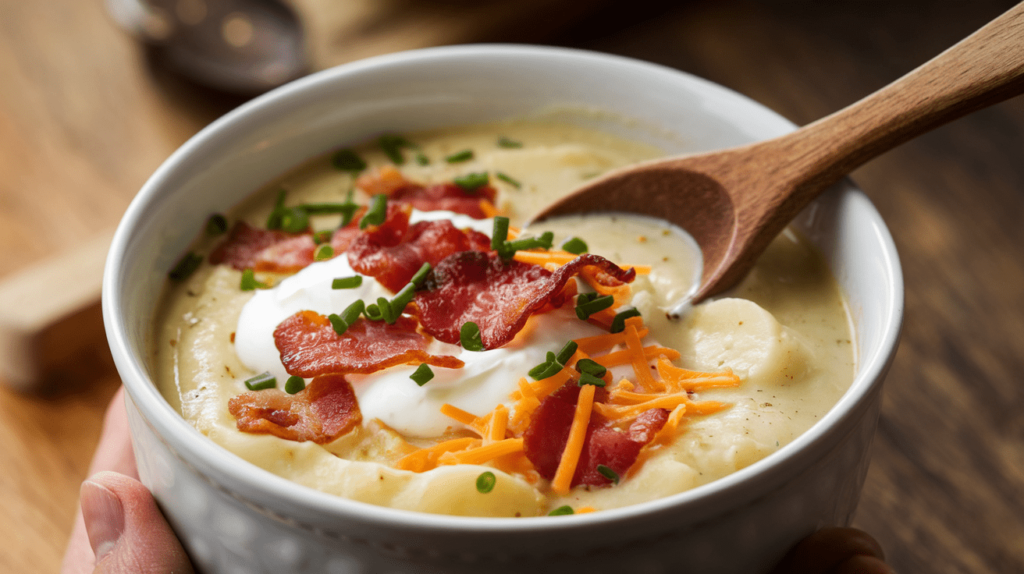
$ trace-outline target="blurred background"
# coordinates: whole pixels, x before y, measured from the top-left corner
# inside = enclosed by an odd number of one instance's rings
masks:
[[[653,61],[718,82],[770,107],[798,124],[808,123],[857,100],[911,70],[1014,5],[1014,1],[726,0],[689,1],[535,0],[289,0],[285,4],[269,0],[0,0],[0,469],[0,572],[57,572],[106,405],[120,383],[105,346],[97,303],[100,267],[111,232],[134,194],[165,158],[202,127],[263,90],[292,77],[368,56],[435,45],[483,42],[528,42],[585,48]],[[876,203],[896,239],[907,282],[904,336],[889,377],[872,465],[854,524],[878,537],[898,572],[1024,572],[1024,249],[1024,99],[1019,97],[948,125],[865,165],[851,176]]]

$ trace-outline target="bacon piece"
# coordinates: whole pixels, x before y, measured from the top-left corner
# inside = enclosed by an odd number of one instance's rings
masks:
[[[421,211],[433,211],[444,210],[464,214],[476,219],[487,219],[487,215],[481,207],[480,201],[485,200],[493,205],[496,195],[496,189],[489,185],[468,191],[453,183],[443,183],[426,186],[406,179],[398,170],[389,165],[359,177],[355,184],[370,195],[382,193],[388,195],[390,201],[407,204]]]
[[[348,250],[349,263],[354,270],[364,275],[372,276],[391,291],[396,292],[405,286],[425,262],[435,265],[453,253],[471,250],[487,250],[490,246],[490,239],[485,235],[470,229],[458,230],[449,220],[425,221],[410,225],[409,220],[411,209],[408,205],[389,204],[386,221],[379,226],[371,227],[353,241]]]
[[[361,423],[362,417],[353,388],[342,374],[329,374],[316,377],[305,389],[293,395],[274,389],[246,392],[229,400],[228,409],[236,419],[237,428],[243,432],[254,434],[271,434],[284,439],[299,442],[312,441],[318,444],[328,443],[347,433]]]
[[[243,221],[238,221],[233,227],[228,237],[217,246],[210,255],[210,262],[214,264],[226,264],[238,270],[250,268],[260,271],[294,272],[312,263],[315,245],[310,234],[289,234],[281,231],[267,230],[252,227]]]
[[[552,272],[536,265],[503,260],[494,252],[467,251],[449,256],[435,267],[426,282],[428,290],[417,293],[416,300],[420,321],[426,332],[446,343],[459,344],[461,325],[472,320],[479,327],[483,346],[487,349],[497,348],[510,342],[525,325],[531,314],[543,312],[548,306],[561,307],[576,291],[566,289],[567,282],[583,268],[593,266],[605,273],[610,280],[628,283],[635,278],[635,270],[624,270],[599,255],[584,254]]]
[[[583,448],[570,486],[585,485],[598,486],[610,484],[610,480],[597,470],[597,465],[605,465],[622,477],[635,462],[641,449],[650,442],[667,421],[669,413],[666,409],[650,409],[641,413],[626,430],[620,430],[595,411],[591,415],[587,429]],[[543,400],[532,416],[530,425],[524,433],[524,452],[541,476],[550,480],[554,477],[567,441],[580,391],[575,380],[570,381]],[[607,398],[606,390],[599,388],[595,396],[595,402],[604,402]]]
[[[464,363],[455,357],[430,355],[425,350],[428,343],[427,337],[417,331],[417,322],[410,317],[402,316],[393,324],[371,321],[361,318],[348,327],[344,335],[337,335],[327,318],[312,311],[301,311],[282,322],[274,331],[275,344],[281,355],[282,362],[288,374],[309,377],[333,373],[369,374],[397,365],[412,363],[424,363],[445,368],[461,368]]]

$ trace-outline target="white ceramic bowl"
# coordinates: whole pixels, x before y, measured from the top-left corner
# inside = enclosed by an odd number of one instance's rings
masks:
[[[352,63],[301,79],[242,106],[201,131],[166,161],[148,181],[127,210],[113,242],[104,277],[103,310],[110,346],[127,390],[130,422],[139,471],[201,571],[230,573],[331,572],[727,572],[765,572],[793,544],[818,527],[850,523],[868,465],[869,447],[878,416],[882,380],[895,351],[902,318],[903,284],[891,237],[870,201],[848,181],[835,186],[802,214],[797,225],[823,250],[854,311],[859,365],[853,386],[818,424],[780,451],[721,480],[677,495],[627,508],[559,518],[483,519],[420,514],[349,501],[299,486],[249,464],[215,445],[183,420],[155,389],[146,360],[156,302],[168,269],[199,232],[208,213],[224,211],[274,177],[320,153],[388,131],[399,132],[529,115],[546,108],[589,109],[635,120],[625,125],[600,113],[585,116],[592,125],[662,146],[669,153],[719,148],[779,135],[794,128],[791,123],[747,98],[682,72],[619,57],[570,50],[516,46],[462,46],[401,53]]]

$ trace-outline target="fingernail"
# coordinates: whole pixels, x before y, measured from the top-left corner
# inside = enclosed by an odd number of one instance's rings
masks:
[[[112,491],[100,484],[88,480],[82,483],[80,494],[82,512],[89,540],[98,562],[114,548],[124,529],[124,515],[121,503],[117,496]]]

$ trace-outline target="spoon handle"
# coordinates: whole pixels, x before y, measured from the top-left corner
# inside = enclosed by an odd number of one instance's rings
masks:
[[[1024,92],[1024,3],[1021,3],[936,57],[879,91],[831,115],[821,119],[791,134],[763,143],[762,152],[773,158],[793,158],[792,162],[784,162],[769,167],[783,187],[776,209],[787,214],[779,220],[787,221],[825,188],[867,161],[906,141],[959,117]],[[764,200],[762,196],[746,198],[751,208]],[[754,208],[761,212],[765,207],[763,203]]]

